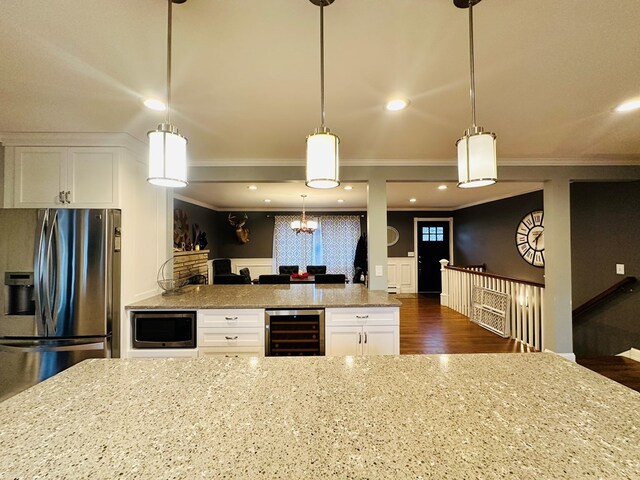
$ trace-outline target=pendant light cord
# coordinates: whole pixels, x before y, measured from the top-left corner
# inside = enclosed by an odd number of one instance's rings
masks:
[[[168,0],[168,23],[167,46],[167,106],[166,123],[170,125],[170,115],[171,93],[171,69],[172,35],[172,0]]]
[[[325,103],[324,80],[324,17],[323,13],[324,3],[323,1],[320,6],[320,60],[321,82],[321,126],[324,131],[325,125]]]
[[[474,61],[474,53],[473,30],[473,15],[472,11],[473,7],[473,0],[469,0],[469,38],[470,60],[470,95],[472,111],[472,122],[474,129],[476,126],[476,117],[475,94],[475,84]]]

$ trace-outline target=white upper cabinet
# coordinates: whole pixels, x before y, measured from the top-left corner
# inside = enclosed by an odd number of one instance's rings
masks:
[[[117,148],[103,147],[16,147],[14,161],[14,207],[33,208],[60,207],[83,208],[111,208],[118,207],[118,163],[119,153]]]

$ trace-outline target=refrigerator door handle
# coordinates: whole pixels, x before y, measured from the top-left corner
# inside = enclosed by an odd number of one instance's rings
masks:
[[[48,221],[49,209],[39,211],[39,223],[36,230],[36,237],[34,257],[34,288],[35,306],[36,326],[37,334],[43,337],[46,333],[45,318],[43,301],[44,301],[43,295],[44,293],[42,274],[43,276],[43,261],[47,258],[43,251],[46,237],[45,232]]]
[[[0,351],[32,353],[35,352],[50,352],[96,350],[103,350],[107,347],[104,340],[99,342],[61,345],[30,345],[26,346],[14,345],[8,345],[0,343]]]
[[[51,294],[51,286],[50,282],[51,276],[51,270],[56,267],[52,258],[52,249],[53,235],[54,231],[57,227],[57,210],[54,210],[47,229],[46,254],[43,262],[45,266],[43,275],[44,281],[43,289],[44,293],[44,304],[45,312],[44,319],[47,330],[47,335],[51,335],[55,333],[55,325],[53,321],[53,308]]]

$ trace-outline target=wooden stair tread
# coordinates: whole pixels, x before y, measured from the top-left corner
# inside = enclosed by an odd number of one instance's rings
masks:
[[[598,357],[587,357],[579,358],[575,361],[584,367],[589,369],[640,393],[640,363],[627,357],[621,356],[600,356]]]

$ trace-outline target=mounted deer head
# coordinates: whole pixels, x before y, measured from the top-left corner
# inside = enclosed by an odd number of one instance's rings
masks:
[[[238,217],[230,213],[228,219],[229,217],[229,222],[235,230],[236,235],[239,241],[244,244],[249,242],[249,229],[244,226],[249,217],[245,213],[242,219],[238,219]]]

